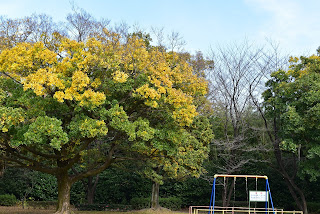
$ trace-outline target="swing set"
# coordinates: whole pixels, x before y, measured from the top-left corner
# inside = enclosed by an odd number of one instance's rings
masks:
[[[263,213],[267,214],[271,213],[276,214],[303,214],[303,211],[284,211],[281,209],[275,209],[273,204],[268,178],[267,176],[255,175],[232,175],[216,174],[214,177],[212,190],[209,207],[207,206],[193,206],[189,207],[189,214],[199,214],[205,212],[209,214],[225,214],[229,213],[234,214],[245,214],[243,213],[252,214],[258,214]],[[216,182],[219,177],[224,178],[224,188],[226,185],[226,178],[233,178],[233,186],[234,200],[235,202],[236,179],[244,178],[245,180],[247,197],[248,203],[248,207],[235,207],[233,203],[233,207],[220,207],[215,205],[216,200]],[[248,190],[248,181],[249,177],[250,179],[254,178],[255,180],[256,186],[255,190]],[[265,190],[258,191],[258,179],[265,179]],[[257,208],[256,206],[257,202],[265,202],[265,208]],[[251,202],[255,202],[255,207],[251,207]]]
[[[219,177],[223,177],[225,183],[225,179],[230,177],[234,179],[234,185],[233,183],[234,192],[234,196],[235,198],[235,193],[236,179],[239,178],[245,178],[246,182],[246,190],[248,194],[248,178],[255,178],[256,180],[256,191],[250,191],[249,194],[249,214],[250,212],[250,203],[251,201],[256,202],[265,202],[265,211],[269,211],[269,197],[272,206],[272,210],[274,214],[275,214],[275,212],[272,199],[271,194],[270,188],[267,176],[251,175],[226,175],[216,174],[214,177],[213,185],[212,190],[208,214],[212,213],[213,214],[214,214],[215,208],[215,204],[216,184],[216,179]],[[266,190],[264,191],[257,191],[257,180],[260,178],[265,179],[266,183]]]

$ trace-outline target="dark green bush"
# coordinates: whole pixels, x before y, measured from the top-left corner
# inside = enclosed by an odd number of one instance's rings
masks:
[[[17,201],[16,197],[12,194],[11,195],[7,194],[3,194],[5,195],[0,195],[0,205],[3,206],[12,206],[16,205]]]
[[[159,201],[160,206],[167,208],[171,210],[177,210],[181,209],[182,204],[182,200],[180,198],[176,197],[170,197],[166,198],[160,198]]]
[[[138,210],[146,208],[149,208],[150,206],[150,200],[152,199],[148,198],[136,197],[131,199],[130,203],[133,209]]]
[[[152,185],[151,181],[145,178],[141,177],[141,175],[137,173],[130,171],[124,171],[120,169],[116,168],[109,168],[101,173],[99,176],[99,181],[97,185],[94,201],[95,203],[106,204],[130,204],[131,198],[142,197],[147,198],[151,193],[151,189]],[[128,167],[133,169],[135,168],[130,166]],[[81,203],[86,203],[85,201]]]
[[[309,202],[307,203],[308,209],[309,212],[320,213],[320,203],[318,202]]]

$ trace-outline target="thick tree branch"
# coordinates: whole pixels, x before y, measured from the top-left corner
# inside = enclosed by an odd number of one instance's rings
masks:
[[[113,144],[105,161],[100,167],[93,169],[87,171],[83,173],[79,173],[79,174],[74,176],[71,178],[71,182],[73,183],[81,179],[91,176],[93,176],[101,172],[107,168],[114,162],[114,158],[113,157],[116,147],[117,146]]]

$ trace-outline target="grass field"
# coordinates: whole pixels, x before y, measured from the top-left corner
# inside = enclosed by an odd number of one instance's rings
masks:
[[[163,210],[159,211],[155,211],[148,209],[147,210],[131,211],[126,212],[106,211],[74,211],[74,214],[182,214],[182,212],[174,211]],[[20,206],[9,207],[1,206],[0,207],[0,213],[11,214],[50,214],[54,213],[55,209],[48,209],[46,210],[42,209],[38,209],[28,208],[24,209]]]

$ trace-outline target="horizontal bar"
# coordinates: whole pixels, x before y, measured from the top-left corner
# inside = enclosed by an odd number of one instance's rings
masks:
[[[218,209],[222,209],[226,210],[230,209],[231,211],[231,209],[238,210],[238,209],[245,210],[266,210],[266,208],[264,207],[259,208],[251,207],[252,208],[244,207],[228,207],[218,206],[214,206],[215,210]],[[206,208],[211,209],[211,206],[191,206],[189,208],[191,207],[191,209],[194,208]],[[278,212],[283,211],[283,209],[279,209],[275,208]],[[267,210],[273,210],[273,208],[267,208]]]
[[[274,213],[278,214],[279,213],[284,214],[288,213],[289,214],[303,214],[303,211],[278,211],[266,210],[268,211],[264,210],[257,210],[254,212],[259,213]],[[250,210],[246,209],[242,210],[226,210],[222,209],[218,210],[219,209],[215,209],[213,210],[216,212],[224,212],[233,211],[235,213],[250,213]],[[212,209],[195,209],[196,212],[203,211],[208,212],[208,210],[210,211],[214,209]]]
[[[214,178],[221,177],[226,177],[241,178],[261,178],[268,179],[268,178],[267,176],[255,175],[234,175],[220,174],[216,174],[215,173]]]

